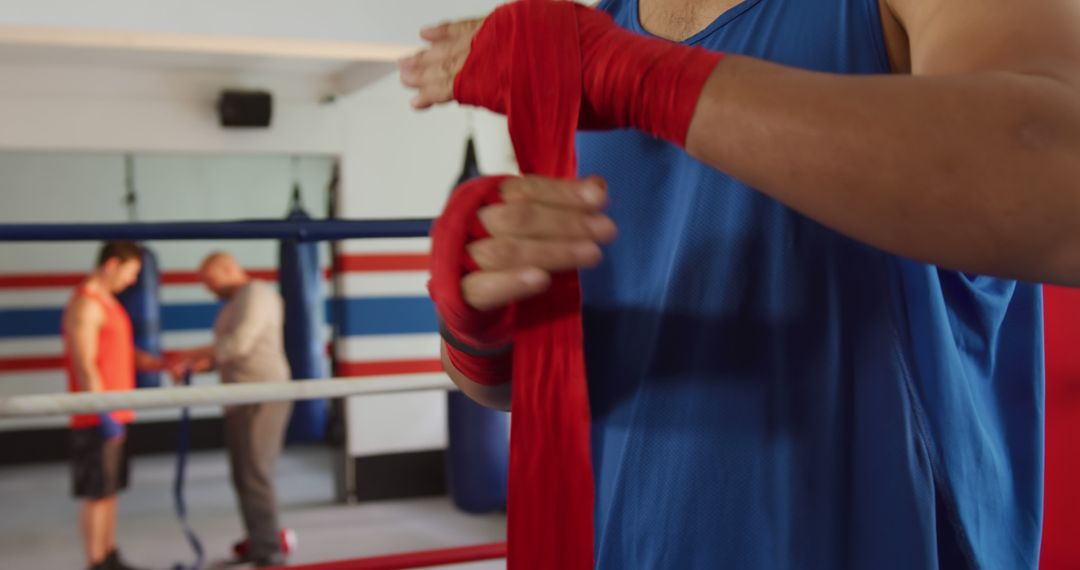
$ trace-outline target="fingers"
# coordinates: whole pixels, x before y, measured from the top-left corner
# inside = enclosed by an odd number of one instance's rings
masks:
[[[402,82],[407,86],[418,88],[422,86],[425,73],[433,67],[449,73],[456,64],[456,60],[463,59],[465,50],[461,49],[458,45],[446,42],[440,42],[399,61],[399,65]]]
[[[589,212],[598,212],[607,204],[608,194],[606,182],[602,178],[592,177],[581,180],[560,180],[534,176],[508,178],[500,188],[505,203],[530,202],[543,205],[573,209]]]
[[[602,258],[601,244],[609,243],[616,238],[617,229],[613,221],[602,212],[609,198],[606,184],[600,177],[581,180],[558,180],[540,177],[507,178],[500,188],[504,202],[483,208],[476,214],[491,236],[469,244],[468,251],[480,269],[465,276],[461,282],[463,296],[468,304],[480,310],[495,309],[543,293],[550,285],[551,274],[597,266]]]
[[[410,101],[411,106],[416,109],[425,109],[434,105],[448,102],[453,99],[453,84],[457,69],[451,70],[441,64],[437,66],[428,66],[422,70],[416,87],[419,91]]]
[[[423,28],[420,33],[420,37],[424,40],[433,43],[461,36],[470,36],[475,33],[482,23],[483,19],[476,19],[464,20],[453,22],[445,22],[429,27]]]
[[[452,101],[454,79],[464,63],[467,52],[457,46],[443,43],[433,46],[399,62],[400,78],[403,85],[419,90],[410,103],[414,108],[424,109],[436,104]]]
[[[516,270],[472,273],[462,279],[462,294],[465,301],[471,306],[481,311],[494,309],[541,294],[550,286],[550,274],[536,268],[525,268]]]
[[[599,245],[589,240],[567,241],[546,241],[502,238],[481,240],[468,245],[469,253],[480,268],[485,271],[500,271],[530,267],[541,269],[547,272],[557,272],[594,267],[600,262],[602,255]]]
[[[505,202],[481,209],[477,214],[492,237],[469,244],[469,253],[480,268],[462,279],[462,293],[467,303],[480,310],[494,309],[543,293],[550,285],[551,274],[596,266],[602,259],[601,244],[613,241],[617,231],[614,222],[601,212],[608,201],[607,187],[602,179],[556,180],[539,177],[508,178],[500,188]]]
[[[449,22],[443,22],[435,25],[422,28],[420,32],[421,39],[431,43],[443,41],[449,38],[451,23]]]
[[[423,50],[412,56],[399,61],[400,78],[403,85],[419,90],[410,103],[415,109],[425,109],[434,105],[449,102],[453,97],[453,83],[456,76],[463,66],[470,50],[472,37],[481,24],[483,20],[468,20],[441,24],[421,30],[421,37],[432,44],[428,49]]]
[[[606,215],[585,213],[525,202],[519,202],[489,206],[479,211],[478,215],[482,224],[492,236],[532,239],[573,240],[588,240],[600,243],[608,243],[615,238],[616,230],[614,223]]]

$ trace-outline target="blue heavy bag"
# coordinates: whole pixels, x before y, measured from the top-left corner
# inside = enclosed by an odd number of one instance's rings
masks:
[[[506,503],[509,454],[509,423],[507,414],[480,406],[461,393],[452,392],[448,394],[448,432],[447,483],[451,497],[458,508],[468,513],[484,513],[502,509]],[[473,138],[467,140],[463,169],[457,181],[458,185],[480,175]]]
[[[286,352],[293,379],[316,379],[326,377],[326,355],[323,337],[324,305],[322,286],[322,273],[319,261],[317,243],[283,239],[280,244],[279,269],[280,291],[285,303],[284,336]],[[295,401],[286,437],[290,441],[323,441],[326,437],[328,408],[326,400]],[[287,217],[288,220],[310,220],[309,216],[300,208],[294,208]]]
[[[149,248],[143,248],[142,266],[136,283],[117,296],[129,315],[132,323],[135,346],[142,351],[155,355],[161,356],[161,309],[159,297],[160,283],[160,273],[156,256]],[[161,386],[161,375],[157,372],[138,372],[136,376],[136,385],[140,388]]]
[[[448,428],[449,448],[447,456],[447,484],[454,503],[461,510],[470,513],[484,513],[500,510],[506,506],[508,471],[509,433],[509,414],[482,407],[460,392],[449,392],[448,397]]]

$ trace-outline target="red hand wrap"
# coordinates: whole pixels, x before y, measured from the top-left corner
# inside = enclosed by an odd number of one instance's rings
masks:
[[[577,126],[590,129],[634,128],[685,147],[687,133],[704,85],[723,54],[634,33],[621,28],[604,12],[568,2],[560,9],[573,14],[559,27],[552,27],[553,39],[577,42],[583,79],[581,119]],[[470,55],[454,83],[454,98],[462,103],[480,106],[511,116],[509,93],[511,68],[517,65],[532,66],[535,62],[511,58],[514,22],[523,18],[529,9],[526,5],[534,0],[503,5],[488,17],[474,38]],[[544,46],[539,46],[534,56],[548,58],[543,52]]]
[[[579,126],[611,128],[634,127],[683,146],[702,87],[722,55],[621,31],[605,14],[572,3],[531,0],[503,6],[490,15],[473,40],[472,52],[455,81],[455,99],[507,114],[513,143],[522,172],[562,178],[575,177],[574,132]],[[508,568],[582,570],[593,568],[593,488],[589,435],[589,411],[583,351],[579,288],[576,273],[555,275],[549,293],[514,306],[512,430],[508,532]],[[477,237],[475,211],[498,196],[488,188],[454,198],[446,211],[463,222],[436,224],[434,249],[456,272],[446,281],[433,277],[432,294],[461,287],[463,245]],[[446,306],[454,307],[445,316],[466,315],[455,326],[478,322],[476,314],[453,312],[465,307],[459,292],[437,299],[441,314]],[[503,323],[503,312],[491,322]]]
[[[511,342],[513,331],[513,308],[493,311],[479,311],[469,306],[461,295],[460,281],[468,272],[478,269],[465,248],[470,242],[489,237],[476,215],[478,209],[501,201],[499,186],[506,177],[484,177],[469,181],[455,190],[442,213],[432,227],[431,279],[428,288],[443,326],[452,337],[478,351],[492,351]],[[445,345],[449,360],[461,372],[478,383],[492,385],[505,382],[511,376],[511,352],[508,350],[496,356],[487,357],[466,353],[447,341]]]

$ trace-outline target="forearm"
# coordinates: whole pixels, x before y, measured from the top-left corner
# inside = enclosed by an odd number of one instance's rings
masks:
[[[473,400],[482,405],[489,408],[506,411],[510,410],[512,389],[509,379],[504,383],[492,386],[477,383],[463,374],[452,364],[447,355],[445,345],[441,345],[441,356],[443,367],[450,378],[460,390]]]
[[[213,371],[216,367],[215,362],[212,356],[207,356],[191,360],[190,371],[196,373],[200,373]]]
[[[851,237],[890,252],[955,270],[1080,285],[1080,95],[1055,79],[1002,73],[959,76],[842,76],[801,71],[742,57],[730,56],[718,65],[705,87],[689,131],[686,148],[695,157],[743,181],[813,219]]]
[[[103,379],[100,374],[94,366],[82,366],[76,365],[75,374],[77,382],[81,391],[90,392],[105,392]]]
[[[213,359],[215,350],[212,344],[200,347],[194,348],[184,351],[184,355],[192,360]]]
[[[135,361],[136,369],[141,372],[160,372],[163,368],[162,359],[158,356],[146,352],[141,350],[135,350]]]
[[[183,351],[177,355],[182,362],[186,363],[187,369],[195,373],[209,372],[216,368],[216,363],[214,354],[215,350],[214,346],[208,345]]]

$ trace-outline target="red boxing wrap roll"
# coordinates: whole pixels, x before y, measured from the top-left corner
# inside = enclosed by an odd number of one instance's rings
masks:
[[[511,352],[498,350],[510,343],[513,331],[513,307],[494,311],[479,311],[469,306],[461,295],[460,281],[468,272],[478,269],[465,247],[470,243],[489,236],[475,214],[481,208],[501,201],[499,186],[506,177],[482,177],[464,183],[455,190],[443,212],[432,226],[431,278],[428,287],[445,333],[460,343],[474,349],[473,353],[461,351],[451,341],[445,344],[447,356],[455,368],[478,383],[492,385],[503,383],[511,377]],[[489,357],[481,353],[497,353]]]
[[[578,279],[575,272],[554,275],[549,292],[500,312],[484,314],[468,308],[461,299],[460,282],[468,267],[466,244],[485,235],[476,217],[477,209],[498,200],[498,181],[483,178],[460,187],[433,229],[432,296],[451,334],[482,349],[512,324],[512,414],[508,528],[508,567],[512,570],[585,570],[593,567],[593,522],[594,490],[590,451],[590,415],[586,381]],[[473,40],[472,52],[453,85],[457,101],[482,106],[507,115],[511,137],[522,173],[568,179],[576,177],[574,138],[577,127],[602,128],[635,127],[682,146],[702,87],[721,55],[635,35],[617,28],[607,15],[567,1],[528,0],[500,7],[485,22]],[[471,369],[482,383],[498,377],[500,363],[450,350],[451,360]]]

